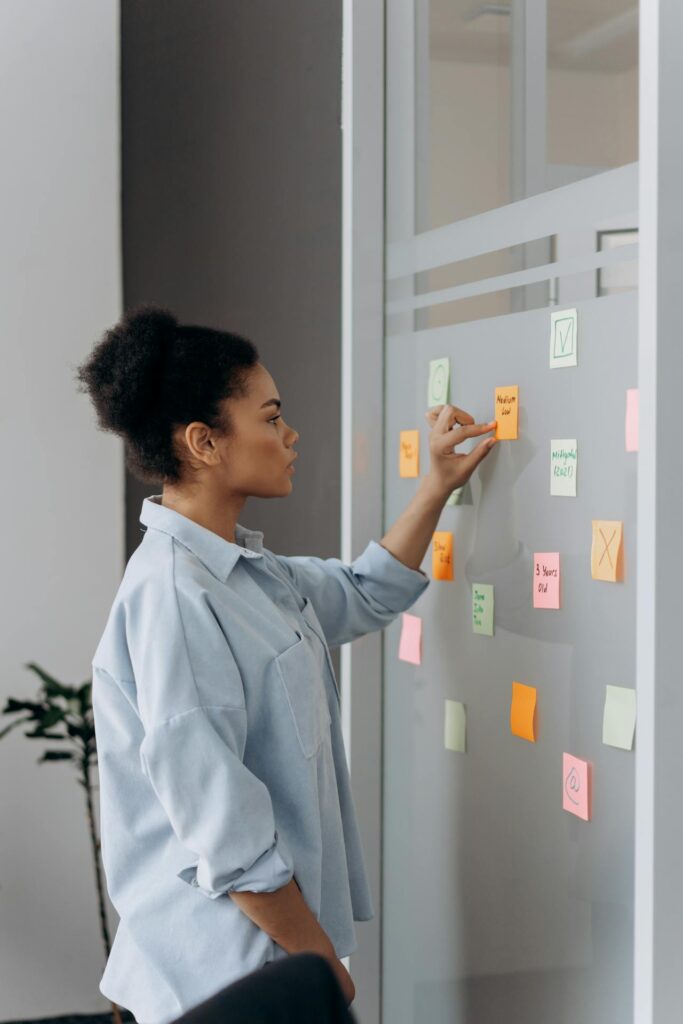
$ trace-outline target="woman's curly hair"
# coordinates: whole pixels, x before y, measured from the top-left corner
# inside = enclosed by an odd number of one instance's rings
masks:
[[[96,410],[99,428],[122,436],[126,443],[126,466],[141,481],[178,483],[183,473],[183,461],[173,442],[174,427],[196,421],[202,422],[224,435],[229,434],[231,425],[224,411],[222,417],[218,407],[223,399],[244,394],[247,372],[259,361],[259,354],[252,342],[236,334],[195,325],[181,325],[169,310],[145,304],[126,312],[116,325],[106,331],[89,356],[77,369],[78,390],[88,392]]]

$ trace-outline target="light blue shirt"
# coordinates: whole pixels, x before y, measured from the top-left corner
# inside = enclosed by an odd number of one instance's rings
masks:
[[[132,1011],[139,1024],[165,1024],[231,982],[287,953],[247,917],[227,894],[232,891],[274,892],[293,877],[341,958],[357,948],[353,921],[374,917],[353,803],[341,729],[339,694],[328,649],[384,627],[414,603],[430,582],[422,571],[408,568],[374,540],[350,566],[334,558],[277,556],[262,546],[263,533],[236,526],[234,544],[162,504],[160,494],[144,499],[140,519],[147,528],[141,543],[129,560],[93,660],[93,704],[98,756],[102,854],[108,893],[121,921],[100,984],[101,993]]]

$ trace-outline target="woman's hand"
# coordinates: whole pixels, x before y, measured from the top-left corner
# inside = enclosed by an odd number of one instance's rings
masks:
[[[475,424],[472,415],[452,405],[439,405],[427,410],[426,418],[431,427],[429,439],[430,457],[430,468],[426,476],[436,491],[445,498],[454,490],[464,485],[470,477],[477,466],[497,442],[495,438],[487,438],[479,444],[468,454],[456,453],[453,448],[466,439],[489,433],[496,428],[496,420],[483,424]]]
[[[348,1007],[355,997],[355,986],[349,973],[342,962],[334,957],[330,962],[340,984]]]

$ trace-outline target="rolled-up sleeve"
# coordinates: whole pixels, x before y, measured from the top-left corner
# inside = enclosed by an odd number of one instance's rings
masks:
[[[270,794],[266,785],[243,764],[246,741],[247,718],[242,679],[230,647],[202,588],[176,582],[171,568],[166,576],[147,581],[127,602],[126,637],[136,682],[138,707],[145,733],[139,751],[141,766],[179,839],[194,861],[183,868],[177,876],[212,899],[231,891],[274,892],[293,877],[292,857],[276,827]]]
[[[265,785],[247,769],[236,754],[236,734],[244,728],[243,711],[219,706],[194,708],[163,723],[146,733],[140,751],[143,768],[167,814],[174,830],[182,844],[198,856],[197,863],[183,868],[177,875],[212,899],[232,891],[270,892],[282,887],[293,877],[292,857],[276,831],[270,795]]]
[[[334,647],[386,626],[401,612],[412,606],[431,582],[423,570],[409,568],[379,543],[372,539],[358,558],[348,565],[337,558],[322,559],[314,556],[275,556],[278,563],[286,572],[298,591],[312,603],[330,647]]]

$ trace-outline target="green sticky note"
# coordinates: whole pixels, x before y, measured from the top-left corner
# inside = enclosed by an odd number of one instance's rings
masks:
[[[627,750],[632,750],[636,721],[636,691],[632,689],[607,685],[604,709],[602,740],[604,744]]]
[[[475,633],[492,636],[494,632],[494,585],[472,583],[472,628]]]
[[[451,493],[446,501],[446,506],[473,505],[470,485],[469,481],[461,487],[456,489]]]
[[[447,749],[459,752],[466,752],[466,714],[464,706],[461,702],[445,699],[445,721],[444,742]]]
[[[438,405],[450,403],[450,361],[448,357],[430,360],[429,369],[428,396],[428,407],[432,407]]]

